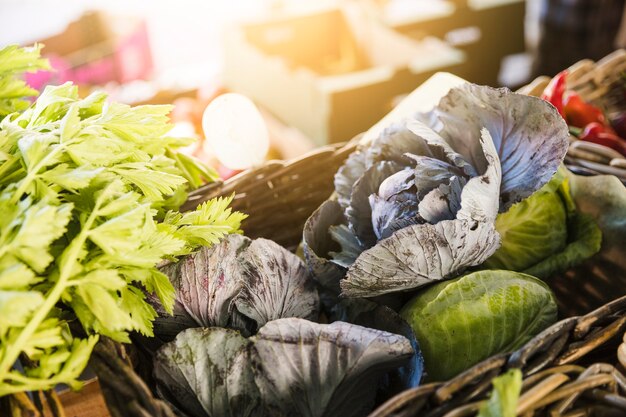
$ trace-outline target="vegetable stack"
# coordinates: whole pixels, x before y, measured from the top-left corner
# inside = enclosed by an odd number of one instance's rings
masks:
[[[203,204],[195,211],[182,214],[175,211],[186,198],[186,190],[216,177],[212,171],[175,151],[190,141],[167,136],[170,106],[146,106],[134,107],[108,102],[105,93],[94,93],[83,99],[79,98],[76,87],[70,84],[46,88],[32,105],[21,97],[36,94],[19,79],[22,72],[45,67],[37,48],[25,49],[10,47],[0,50],[0,238],[0,396],[25,391],[50,389],[61,382],[75,388],[80,385],[78,379],[100,334],[121,342],[128,342],[131,330],[152,336],[156,311],[145,301],[147,292],[155,294],[166,311],[172,312],[175,291],[167,277],[155,267],[164,260],[190,253],[200,245],[210,246],[228,233],[237,233],[245,216],[229,209],[230,198],[218,199]]]

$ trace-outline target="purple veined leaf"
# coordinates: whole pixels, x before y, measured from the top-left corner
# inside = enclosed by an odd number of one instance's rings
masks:
[[[294,317],[317,320],[319,313],[319,298],[314,281],[310,278],[302,261],[296,256],[271,240],[258,238],[254,240],[240,255],[237,261],[244,277],[242,288],[233,300],[238,311],[255,322],[258,329],[270,321],[285,317]]]
[[[264,326],[255,337],[252,357],[255,380],[268,411],[274,416],[294,416],[311,417],[334,416],[350,417],[365,416],[371,410],[380,378],[389,371],[406,364],[415,355],[409,340],[402,336],[342,322],[320,324],[292,318],[273,321]]]
[[[373,329],[384,331],[404,336],[409,340],[416,353],[405,366],[395,369],[387,374],[385,380],[381,382],[381,391],[377,397],[383,397],[383,401],[388,398],[402,391],[418,386],[423,375],[424,363],[416,337],[411,327],[396,311],[389,307],[367,299],[357,298],[353,299],[344,299],[331,310],[328,318],[330,322],[342,321]],[[409,299],[400,301],[400,307]]]
[[[424,197],[419,206],[420,216],[432,224],[445,220],[452,220],[456,218],[472,221],[483,222],[494,222],[498,213],[500,183],[501,179],[501,169],[497,153],[487,129],[482,129],[480,142],[487,162],[485,171],[467,181],[464,177],[451,177],[448,184],[443,184]]]
[[[163,346],[157,351],[154,361],[154,375],[158,395],[175,408],[177,414],[192,417],[263,417],[260,395],[256,385],[251,367],[250,352],[251,342],[236,331],[214,327],[188,329],[178,335],[175,340]]]
[[[499,200],[498,195],[501,185],[502,172],[499,158],[489,131],[485,128],[482,128],[480,141],[487,164],[485,171],[480,175],[469,180],[462,190],[461,199],[461,207],[456,218],[481,222],[495,222],[499,209]]]
[[[417,197],[414,192],[409,191],[405,191],[393,196],[388,200],[374,194],[370,196],[369,200],[372,211],[372,221],[375,234],[378,240],[388,237],[396,231],[413,224],[419,223],[423,221],[418,213],[418,204]]]
[[[342,210],[338,202],[333,200],[327,200],[308,218],[305,224],[303,234],[303,251],[307,268],[312,277],[318,282],[323,291],[331,294],[338,295],[340,291],[339,282],[345,274],[346,269],[335,263],[330,260],[330,252],[335,252],[341,249],[337,243],[332,238],[329,231],[331,226],[337,226],[345,223],[345,218]]]
[[[407,129],[417,136],[423,139],[427,144],[430,150],[430,154],[441,161],[447,162],[457,169],[462,171],[462,175],[473,177],[477,175],[477,167],[468,162],[461,154],[457,152],[436,132],[426,125],[416,120],[407,121]]]
[[[350,154],[350,155],[334,176],[334,184],[338,202],[344,211],[349,206],[353,187],[356,182],[363,174],[367,168],[365,162],[365,153],[358,150]]]
[[[434,225],[424,224],[410,226],[396,232],[388,238],[381,241],[372,248],[365,251],[349,269],[345,279],[341,281],[342,295],[346,297],[370,297],[392,292],[411,290],[441,280],[457,276],[467,268],[483,263],[499,247],[499,236],[493,223],[483,223],[458,219],[442,221]]]
[[[347,268],[352,264],[364,249],[356,237],[349,228],[348,226],[342,224],[340,225],[333,225],[329,227],[329,232],[333,240],[337,242],[341,247],[341,251],[337,252],[332,252],[328,253],[332,256],[332,262],[341,266]]]
[[[506,212],[511,205],[529,196],[548,182],[556,172],[567,151],[569,133],[566,123],[553,106],[541,99],[514,93],[505,88],[498,89],[470,84],[466,84],[460,87],[453,88],[440,102],[429,117],[438,119],[438,125],[442,127],[438,132],[446,142],[479,172],[485,172],[487,165],[480,143],[481,129],[486,128],[489,132],[500,160],[502,171],[499,212]]]
[[[467,182],[465,178],[452,176],[447,184],[441,184],[426,195],[419,204],[419,216],[427,222],[431,224],[435,224],[441,221],[448,220],[453,220],[457,217],[457,213],[461,208],[461,201],[463,188]],[[497,192],[494,199],[497,203]]]
[[[240,235],[229,235],[218,244],[210,248],[203,247],[196,253],[188,256],[181,260],[170,269],[168,275],[176,290],[176,301],[199,327],[232,327],[231,319],[233,307],[232,300],[243,288],[242,272],[237,257],[251,243],[250,239]],[[157,322],[172,320],[167,316],[157,319]],[[182,313],[179,307],[178,312]]]
[[[350,204],[345,213],[349,226],[363,247],[368,248],[372,246],[376,243],[377,239],[372,223],[372,210],[369,200],[370,195],[376,194],[384,180],[401,170],[402,166],[395,162],[384,161],[371,166],[365,172],[354,185]]]
[[[375,138],[365,152],[366,156],[366,167],[368,168],[379,162],[388,161],[395,162],[401,165],[408,166],[410,165],[405,154],[412,154],[429,156],[433,156],[430,149],[425,141],[406,128],[405,122],[393,124],[383,130],[379,136]]]

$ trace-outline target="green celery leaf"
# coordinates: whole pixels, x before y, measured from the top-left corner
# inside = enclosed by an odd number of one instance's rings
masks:
[[[61,155],[57,153],[52,153],[53,145],[58,144],[59,138],[53,134],[43,134],[31,133],[24,136],[18,141],[18,145],[28,172],[38,173],[42,169],[60,162]]]
[[[119,331],[133,328],[134,323],[132,318],[128,316],[121,303],[117,294],[98,284],[86,283],[76,287],[76,294],[88,308],[93,315],[100,323],[104,328],[114,331]],[[82,323],[89,325],[91,323]]]
[[[40,58],[40,56],[42,45],[36,45],[32,47],[21,47],[17,45],[10,45],[0,49],[0,76],[5,77],[7,73],[14,74],[28,72],[34,72],[41,69],[49,69],[50,67],[45,59]]]
[[[169,122],[168,114],[169,114],[173,106],[165,105],[148,105],[133,107],[124,104],[116,103],[111,103],[104,110],[101,117],[97,122],[119,137],[127,141],[140,143],[147,142],[153,138],[162,136],[169,131],[172,127]]]
[[[146,336],[153,337],[153,327],[152,323],[157,316],[156,312],[152,306],[145,302],[145,295],[140,289],[130,286],[120,290],[121,296],[121,306],[131,319],[132,326],[128,328],[137,331]]]
[[[140,283],[144,286],[147,291],[156,294],[165,310],[169,314],[173,314],[173,307],[175,299],[175,290],[168,276],[153,267],[149,269],[143,268],[125,268],[120,271],[121,274],[125,276],[127,280]]]
[[[233,233],[240,233],[241,222],[248,216],[238,212],[234,212],[228,207],[235,195],[228,197],[219,197],[203,203],[194,211],[182,214],[168,213],[163,221],[179,228],[176,232],[176,236],[188,242],[188,249],[191,250],[199,246],[211,246],[219,242],[225,235]]]
[[[58,185],[64,189],[73,192],[75,192],[80,189],[88,187],[92,179],[102,172],[103,168],[97,168],[86,165],[76,167],[72,167],[65,163],[58,165],[51,169],[42,173],[40,177],[48,183]]]
[[[7,245],[9,252],[39,273],[43,272],[53,259],[48,250],[49,245],[64,233],[71,217],[72,211],[72,205],[68,203],[60,206],[47,205],[45,201],[41,201],[32,206],[28,207],[30,200],[26,199],[19,204],[24,207],[24,216],[21,220],[21,225],[14,237]]]
[[[22,290],[41,281],[43,278],[36,277],[34,272],[23,263],[12,256],[6,255],[0,259],[0,290]]]
[[[493,390],[488,400],[481,407],[477,417],[514,417],[517,415],[516,410],[518,401],[522,387],[522,372],[518,369],[512,369],[492,380]]]
[[[22,327],[27,323],[32,313],[44,302],[44,298],[41,293],[34,291],[6,291],[0,290],[0,336],[6,334],[10,327]]]
[[[186,182],[183,177],[165,172],[154,170],[149,163],[130,163],[117,165],[115,168],[111,168],[111,172],[118,174],[125,181],[138,187],[145,196],[152,201],[161,201],[166,196],[173,194],[175,190]]]
[[[95,228],[90,231],[89,236],[90,240],[100,247],[106,254],[114,254],[129,251],[134,251],[140,246],[142,238],[141,234],[146,212],[150,207],[146,205],[140,205],[122,214],[107,220]]]
[[[65,84],[57,86],[46,86],[44,90],[37,99],[29,117],[29,126],[40,126],[50,122],[56,121],[64,116],[68,109],[71,103],[78,99],[78,88],[70,82],[66,82]]]

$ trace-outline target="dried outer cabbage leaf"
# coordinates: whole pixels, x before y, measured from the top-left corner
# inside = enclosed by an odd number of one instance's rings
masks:
[[[357,180],[362,176],[366,169],[365,158],[365,153],[358,150],[350,154],[350,155],[334,176],[334,185],[337,196],[337,200],[344,211],[350,204],[353,187]]]
[[[384,161],[371,166],[363,174],[355,183],[353,189],[351,197],[350,204],[345,212],[346,217],[349,226],[363,246],[368,248],[374,245],[377,240],[372,223],[372,210],[369,199],[370,195],[375,194],[385,179],[396,173],[402,168],[398,163],[394,162]]]
[[[478,140],[480,136],[481,129],[486,128],[489,132],[501,163],[502,179],[500,190],[500,212],[505,212],[512,205],[531,195],[550,180],[563,160],[568,147],[568,129],[566,123],[553,106],[541,99],[511,92],[505,88],[497,89],[468,83],[450,90],[432,111],[431,117],[437,118],[442,129],[438,132],[456,153],[457,152],[479,172],[484,172],[487,164]]]
[[[322,290],[322,299],[325,293],[330,294],[338,295],[340,291],[339,282],[345,274],[346,268],[342,266],[339,262],[334,262],[329,259],[331,252],[340,252],[341,248],[331,237],[330,231],[331,227],[338,227],[346,222],[343,212],[339,203],[334,200],[326,200],[320,207],[315,210],[305,223],[303,233],[303,250],[308,270],[311,275],[317,282]]]
[[[340,416],[350,417],[365,416],[371,410],[380,377],[389,371],[406,364],[415,353],[408,339],[402,336],[342,322],[319,324],[300,319],[282,319],[267,323],[255,337],[252,359],[256,382],[270,416],[298,416],[307,417]]]
[[[260,406],[260,397],[250,364],[250,347],[252,342],[232,330],[214,327],[188,329],[179,334],[174,341],[165,345],[157,351],[154,361],[154,375],[158,395],[169,403],[181,415],[192,417],[261,417]]]
[[[252,334],[269,320],[285,317],[317,318],[319,311],[319,297],[314,283],[300,259],[274,242],[264,239],[253,240],[240,235],[229,235],[221,243],[209,248],[202,248],[196,253],[183,258],[179,263],[164,268],[176,290],[176,302],[173,316],[162,314],[157,318],[155,329],[164,333],[155,333],[164,340],[171,339],[172,333],[184,327],[225,327],[239,330],[246,335]]]
[[[297,317],[312,320],[316,320],[319,314],[319,297],[314,282],[309,276],[303,263],[299,258],[276,243],[266,239],[255,239],[238,258],[239,267],[242,273],[242,282],[243,286],[234,299],[236,309],[245,316],[253,320],[258,328],[273,320],[289,317]]]
[[[380,330],[407,337],[416,353],[406,365],[389,372],[381,382],[381,388],[378,394],[378,399],[383,401],[398,392],[418,386],[422,378],[424,370],[423,358],[413,330],[403,318],[393,309],[370,300],[360,298],[356,299],[343,299],[330,310],[328,316],[329,322],[342,321],[373,329]]]
[[[343,322],[320,324],[297,318],[288,318],[271,321],[261,328],[256,336],[246,339],[235,331],[219,328],[189,329],[179,334],[174,341],[163,346],[157,353],[154,362],[158,393],[181,413],[191,417],[206,416],[344,416],[348,417],[365,416],[371,409],[380,380],[388,371],[407,365],[416,354],[410,341],[403,336]]]
[[[251,243],[250,239],[240,235],[229,235],[220,243],[212,247],[203,247],[196,253],[187,256],[168,269],[170,280],[176,290],[176,301],[183,306],[184,310],[198,327],[232,327],[232,321],[233,299],[237,296],[244,286],[244,281],[238,257]],[[157,322],[170,321],[170,317],[157,318]]]
[[[557,308],[555,298],[548,286],[537,278],[513,271],[491,270],[475,272],[456,279],[436,284],[415,296],[401,311],[401,315],[413,328],[423,353],[426,372],[430,381],[447,380],[477,363],[495,354],[512,351],[518,348],[557,320]]]
[[[440,280],[452,278],[471,266],[479,265],[495,252],[499,244],[499,236],[495,229],[494,224],[463,220],[445,220],[434,225],[426,224],[409,226],[396,232],[389,238],[381,240],[376,246],[363,252],[357,260],[349,269],[345,279],[341,281],[342,295],[348,297],[370,297],[391,292],[411,290]]]

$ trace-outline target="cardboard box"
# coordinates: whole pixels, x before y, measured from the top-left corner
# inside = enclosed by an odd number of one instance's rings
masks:
[[[56,71],[49,73],[38,73],[28,79],[30,84],[40,89],[44,84],[71,81],[83,85],[91,85],[104,84],[111,81],[123,83],[139,79],[147,79],[151,74],[153,65],[146,24],[142,19],[130,17],[116,17],[98,11],[86,13],[77,20],[70,23],[62,33],[37,41],[45,45],[43,55],[49,58]]]
[[[394,98],[411,91],[435,72],[443,70],[453,71],[463,63],[465,54],[432,37],[417,42],[389,29],[373,19],[369,19],[354,8],[334,8],[298,15],[291,14],[258,22],[252,22],[234,28],[227,33],[225,39],[224,82],[228,89],[245,94],[262,105],[287,124],[298,128],[318,145],[348,140],[364,131],[392,109]]]
[[[403,34],[419,40],[427,36],[437,36],[453,46],[464,51],[468,55],[465,64],[454,73],[472,82],[489,85],[497,85],[502,60],[505,56],[525,52],[524,22],[526,5],[524,0],[457,0],[430,2],[417,2],[409,0],[387,0],[370,6],[378,9],[384,24]],[[431,3],[431,12],[420,9],[419,3]],[[384,10],[395,10],[392,14]]]

